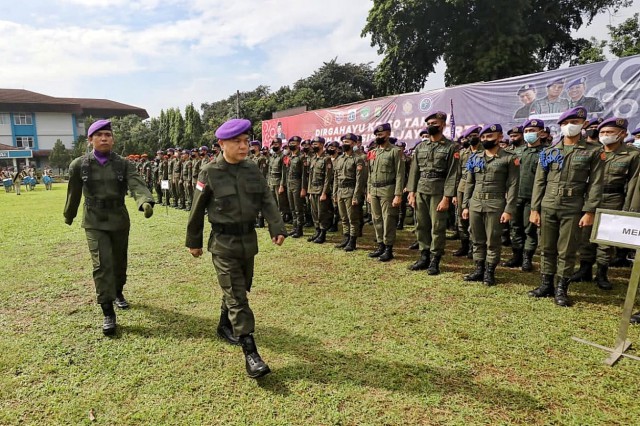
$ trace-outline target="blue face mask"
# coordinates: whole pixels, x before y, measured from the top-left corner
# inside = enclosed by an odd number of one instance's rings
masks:
[[[536,142],[537,141],[539,137],[537,132],[530,132],[528,133],[524,133],[524,139],[528,144],[532,144]]]

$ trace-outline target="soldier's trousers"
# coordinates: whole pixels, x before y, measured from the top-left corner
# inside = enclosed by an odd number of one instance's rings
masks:
[[[249,305],[247,294],[251,289],[254,267],[254,257],[243,259],[230,258],[212,255],[213,264],[216,271],[218,282],[223,293],[222,303],[223,309],[227,311],[233,330],[234,336],[241,336],[253,333],[255,326],[255,320],[254,315]]]
[[[185,198],[184,202],[186,206],[191,206],[192,202],[193,192],[193,188],[190,181],[183,181],[183,189]]]
[[[457,221],[458,231],[460,235],[461,240],[470,240],[470,233],[469,228],[470,226],[468,218],[466,220],[462,218],[462,205],[464,194],[464,192],[458,191],[457,194]]]
[[[399,213],[397,207],[392,207],[393,196],[389,197],[373,196],[372,194],[371,199],[371,211],[376,238],[377,243],[383,243],[386,245],[392,245],[395,243],[397,222]]]
[[[164,196],[160,183],[155,183],[154,185],[154,189],[156,193],[157,197],[157,202],[162,205]]]
[[[304,215],[305,211],[304,200],[305,199],[300,196],[301,188],[296,186],[292,190],[290,186],[287,189],[288,202],[291,209],[292,216],[293,220],[293,226],[303,226],[305,220]]]
[[[608,265],[615,255],[615,248],[610,246],[594,244],[590,242],[590,238],[592,230],[592,226],[581,228],[579,251],[579,258],[581,262],[588,262],[592,264],[596,262],[599,264]],[[601,201],[600,208],[614,210],[622,210],[624,206],[624,200],[623,196],[605,195],[604,199]],[[614,201],[610,199],[614,197]]]
[[[415,232],[417,241],[418,241],[420,250],[430,250],[431,254],[437,256],[443,256],[445,251],[447,223],[449,214],[449,210],[440,212],[437,211],[437,205],[442,201],[443,195],[429,195],[417,192],[416,195],[416,223]]]
[[[501,238],[503,227],[499,220],[503,211],[495,212],[478,212],[471,210],[469,213],[469,219],[473,244],[473,255],[474,261],[485,261],[489,264],[496,264],[500,262],[502,246]]]
[[[269,187],[278,207],[280,214],[284,214],[289,212],[286,187],[284,193],[280,194],[279,191],[279,185],[270,185]]]
[[[324,201],[320,201],[321,194],[311,194],[309,197],[309,203],[311,207],[311,212],[315,228],[326,230],[331,227],[333,216],[333,210],[331,197],[327,195],[326,199]]]
[[[362,215],[362,208],[363,200],[359,200],[357,205],[352,205],[352,197],[346,198],[339,198],[337,203],[340,217],[343,229],[343,235],[348,235],[352,237],[359,237],[360,235]]]
[[[519,249],[529,251],[536,251],[538,244],[538,230],[536,226],[529,221],[529,219],[531,208],[531,199],[518,198],[515,211],[510,222],[512,247],[515,249]]]
[[[126,283],[127,273],[127,259],[129,232],[129,228],[113,231],[107,231],[92,229],[85,229],[86,237],[92,261],[93,269],[93,276],[97,297],[98,304],[114,302],[117,294],[122,292],[123,288]]]
[[[540,241],[541,251],[541,274],[548,275],[557,275],[562,278],[570,278],[574,271],[574,267],[576,262],[576,253],[580,242],[581,230],[579,223],[582,213],[569,210],[560,210],[549,208],[542,208],[541,217]]]

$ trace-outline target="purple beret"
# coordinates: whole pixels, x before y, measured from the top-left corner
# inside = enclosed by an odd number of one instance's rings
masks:
[[[374,135],[380,132],[387,131],[391,131],[391,124],[389,123],[383,123],[385,124],[378,125],[374,130]]]
[[[425,128],[421,130],[420,131],[419,136],[422,136],[426,134],[427,135],[429,134],[427,129]]]
[[[325,144],[325,138],[318,136],[311,141],[312,143],[314,142],[322,144]]]
[[[596,128],[605,120],[601,117],[594,117],[590,119],[589,118],[589,122],[588,127],[596,127]]]
[[[631,132],[631,135],[635,135],[633,136],[640,134],[640,127],[637,128]]]
[[[302,140],[303,139],[299,136],[293,136],[289,138],[289,142],[301,142]]]
[[[502,126],[499,124],[488,124],[490,125],[486,125],[480,132],[479,135],[484,135],[482,134],[496,132],[502,133]]]
[[[535,92],[535,85],[530,83],[529,83],[520,87],[517,92],[517,95],[520,95],[525,92],[529,90],[534,90]]]
[[[362,135],[357,135],[358,141],[356,142],[362,142],[363,138],[362,140]]]
[[[522,134],[523,132],[523,128],[520,126],[515,126],[506,132],[508,133],[506,134],[510,135],[513,133],[518,133]]]
[[[447,117],[447,115],[445,112],[441,111],[436,111],[427,116],[424,121],[427,122],[429,119],[434,118],[441,119],[445,121],[446,121]]]
[[[198,149],[196,148],[194,148],[190,150],[190,152],[191,154],[198,153]]]
[[[558,124],[562,124],[562,122],[568,119],[578,118],[581,119],[586,119],[587,115],[587,111],[583,106],[579,106],[570,109],[564,112],[557,121]]]
[[[406,147],[406,143],[402,141],[398,141],[394,143],[396,144],[395,145],[399,147],[403,147],[402,148]]]
[[[175,149],[173,148],[168,148],[167,151],[167,153],[171,153],[175,152]]]
[[[563,84],[564,86],[565,80],[563,77],[557,77],[559,78],[555,78],[548,81],[546,85],[547,88],[555,84]]]
[[[162,150],[158,150],[157,152],[156,150],[156,154],[163,154],[163,151]]]
[[[224,123],[216,130],[215,135],[219,140],[232,139],[242,134],[247,134],[249,129],[251,129],[251,122],[246,119],[230,119]]]
[[[567,86],[567,88],[571,88],[571,87],[586,83],[586,77],[583,76],[570,82]]]
[[[209,150],[210,149],[206,146],[202,146],[198,149],[201,151],[205,151],[205,152]]]
[[[357,137],[355,134],[351,133],[347,133],[340,138],[341,141],[348,140],[349,140],[353,142],[357,142]]]
[[[393,137],[391,137],[390,136],[389,141],[393,146],[397,141],[397,138]]]
[[[250,142],[250,146],[260,146],[260,141],[256,140],[254,140]]]
[[[550,134],[551,132],[550,127],[546,126],[545,128],[544,126],[543,132],[548,133]]]
[[[330,146],[336,147],[336,148],[341,146],[341,145],[338,141],[334,141],[330,143]]]
[[[468,138],[471,133],[478,133],[483,129],[479,126],[472,126],[463,132],[462,137],[463,138]]]
[[[616,127],[625,130],[627,130],[628,126],[628,120],[623,118],[619,118],[613,117],[605,120],[598,126],[598,131],[605,127]]]
[[[93,123],[89,128],[87,132],[87,137],[91,137],[94,133],[100,130],[112,130],[111,125],[111,121],[102,119],[103,120],[98,120]]]
[[[271,139],[271,143],[282,143],[282,139],[278,137]]]
[[[182,154],[189,154],[192,152],[188,149],[183,149],[182,152]]]
[[[528,119],[522,126],[523,129],[530,127],[544,128],[545,125],[543,120],[537,119]]]

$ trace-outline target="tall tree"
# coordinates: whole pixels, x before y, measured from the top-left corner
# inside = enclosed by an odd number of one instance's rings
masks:
[[[200,145],[200,144],[204,130],[200,114],[194,107],[192,102],[185,108],[184,131],[184,146],[187,148],[193,148]]]
[[[71,161],[71,154],[61,140],[57,139],[55,143],[49,156],[49,163],[52,168],[57,168],[59,174],[62,169],[67,169]]]
[[[370,35],[372,46],[377,46],[380,54],[384,55],[376,73],[376,85],[387,94],[420,90],[440,59],[446,62],[445,85],[455,85],[497,79],[555,68],[577,57],[585,43],[585,39],[572,39],[571,32],[591,22],[597,14],[609,9],[617,10],[630,4],[630,0],[597,0],[587,3],[575,0],[374,0],[361,36]]]
[[[611,38],[609,44],[609,48],[612,53],[618,57],[623,57],[640,54],[640,25],[639,14],[635,13],[633,17],[626,20],[618,26],[608,26]]]
[[[577,65],[581,65],[604,61],[606,60],[604,53],[604,48],[607,44],[607,42],[602,40],[598,40],[594,37],[591,37],[589,41],[585,41],[584,47],[580,50],[578,56],[571,62],[571,66]]]

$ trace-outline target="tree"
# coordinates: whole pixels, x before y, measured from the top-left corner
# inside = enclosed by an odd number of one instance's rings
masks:
[[[452,0],[374,0],[361,36],[371,35],[371,46],[376,46],[383,59],[377,69],[375,81],[379,89],[387,94],[420,90],[440,59],[446,62],[445,85],[453,85],[492,80],[555,68],[577,57],[586,40],[571,38],[571,32],[591,22],[597,14],[609,9],[617,10],[630,4],[629,0],[597,0],[586,3],[575,0]]]
[[[199,146],[202,140],[202,137],[204,130],[200,114],[194,107],[192,102],[185,109],[184,132],[184,146],[187,148],[193,148]]]
[[[594,37],[591,37],[589,41],[585,41],[585,45],[579,52],[578,57],[573,60],[570,64],[570,66],[588,64],[607,60],[604,54],[604,48],[608,43],[605,41],[598,40]]]
[[[71,152],[71,159],[74,159],[79,157],[87,153],[88,147],[88,143],[86,136],[82,135],[77,138],[74,144],[73,149]]]
[[[52,168],[57,168],[59,174],[62,169],[63,170],[67,169],[71,161],[71,155],[61,140],[57,139],[51,152],[48,159],[49,163]]]
[[[640,54],[640,25],[639,14],[635,13],[633,17],[626,20],[618,26],[608,26],[611,39],[609,43],[609,48],[612,53],[618,57],[623,57]]]

